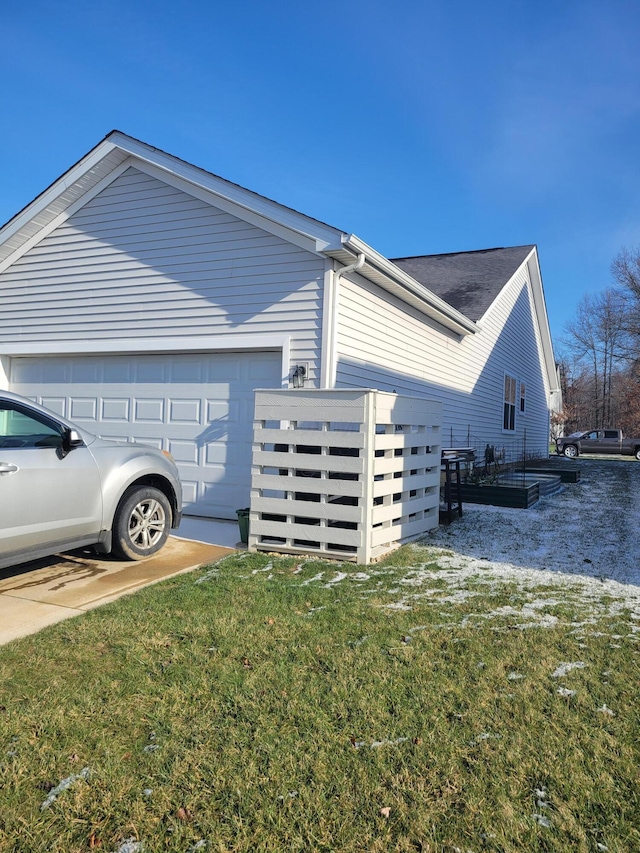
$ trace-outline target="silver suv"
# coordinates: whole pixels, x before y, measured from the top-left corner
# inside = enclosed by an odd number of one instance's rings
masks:
[[[168,452],[144,445],[100,439],[45,408],[10,392],[0,391],[0,568],[83,546],[92,546],[100,553],[113,553],[123,559],[138,560],[157,552],[167,540],[170,530],[179,526],[182,509],[182,493],[176,465]]]

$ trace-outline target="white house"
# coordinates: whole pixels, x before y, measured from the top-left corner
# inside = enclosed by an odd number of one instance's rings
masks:
[[[550,410],[559,391],[536,248],[532,246],[389,260],[357,238],[209,173],[115,130],[0,230],[0,385],[35,399],[102,436],[153,443],[169,449],[181,468],[187,513],[226,518],[248,503],[254,388],[285,387],[304,373],[305,388],[365,387],[425,397],[443,402],[443,444],[512,445],[526,437],[528,451],[547,453]]]

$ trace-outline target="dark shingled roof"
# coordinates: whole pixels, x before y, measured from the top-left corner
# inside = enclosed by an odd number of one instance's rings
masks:
[[[394,264],[474,322],[484,315],[502,288],[513,275],[533,249],[533,245],[488,249],[475,251],[391,259]]]

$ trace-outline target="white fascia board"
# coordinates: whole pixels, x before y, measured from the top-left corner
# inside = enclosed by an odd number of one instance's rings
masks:
[[[13,237],[32,220],[53,206],[55,210],[37,233],[29,236],[3,261],[3,268],[13,262],[54,227],[89,200],[124,169],[120,169],[107,176],[98,184],[98,190],[82,194],[66,207],[55,212],[56,201],[73,185],[81,185],[83,177],[89,174],[114,150],[133,159],[127,165],[135,165],[163,180],[173,177],[180,180],[182,189],[229,212],[312,252],[320,254],[328,247],[340,245],[343,232],[290,209],[134,139],[115,130],[4,226],[0,231],[0,245]]]
[[[360,253],[365,255],[365,263],[359,274],[369,278],[368,273],[374,272],[378,274],[372,281],[385,287],[385,281],[396,286],[393,292],[437,322],[462,336],[478,332],[476,324],[425,287],[371,247],[352,234],[343,236],[343,250],[345,246],[356,258]],[[340,253],[327,248],[326,254],[339,259]]]
[[[20,230],[23,226],[51,204],[70,187],[79,180],[109,154],[116,146],[108,140],[104,140],[50,186],[4,226],[0,231],[0,244]]]
[[[321,254],[327,247],[339,245],[343,232],[215,175],[118,132],[114,132],[108,137],[116,146],[165,173],[182,179],[213,194],[220,201],[226,201],[245,213],[236,213],[241,218],[245,218],[249,215],[257,215],[263,223],[261,227],[271,231],[267,223],[285,228],[306,238],[313,241],[315,251]]]
[[[547,312],[541,273],[537,251],[535,247],[525,261],[527,262],[534,300],[534,306],[539,327],[551,394],[560,390],[553,346]]]
[[[115,180],[131,165],[129,156],[124,162],[117,166],[106,176],[62,211],[44,225],[34,234],[23,242],[15,251],[0,262],[0,273],[7,269],[16,261],[68,219],[78,210],[101,192]]]
[[[247,222],[304,250],[319,255],[317,243],[315,239],[265,217],[224,197],[173,173],[169,173],[165,170],[146,161],[142,162],[133,155],[128,164],[149,175],[163,182],[243,221]]]
[[[534,245],[530,252],[506,282],[487,310],[477,323],[481,329],[483,321],[496,307],[506,289],[511,285],[515,277],[519,274],[521,270],[526,269],[526,277],[530,284],[533,297],[533,306],[534,316],[539,328],[544,360],[544,366],[548,379],[551,393],[558,390],[558,383],[556,365],[546,309],[537,249]]]

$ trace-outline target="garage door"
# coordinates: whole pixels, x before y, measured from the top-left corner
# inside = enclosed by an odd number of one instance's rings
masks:
[[[281,352],[227,352],[138,356],[84,356],[40,358],[13,357],[11,367],[12,390],[37,401],[102,437],[148,443],[171,452],[179,467],[184,490],[185,513],[192,515],[221,518],[235,518],[235,510],[249,505],[254,388],[281,387]]]

